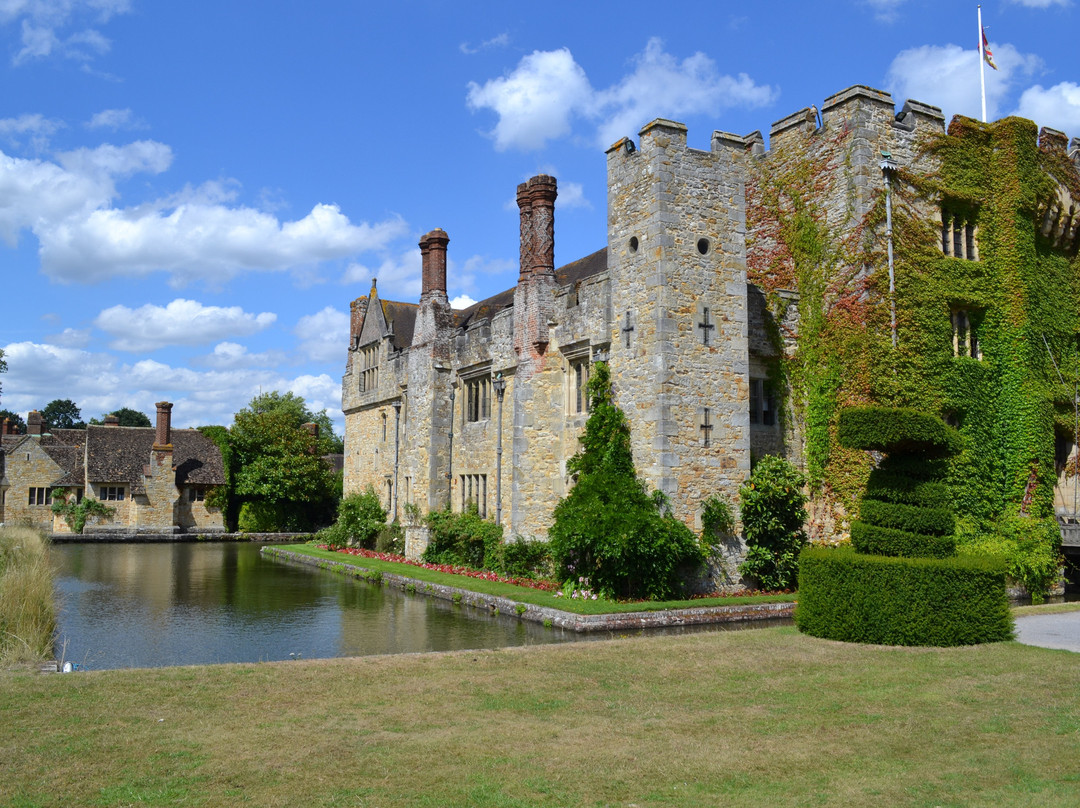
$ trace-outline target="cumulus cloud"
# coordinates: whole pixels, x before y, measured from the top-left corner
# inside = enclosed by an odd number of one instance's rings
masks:
[[[292,376],[271,368],[229,368],[201,371],[178,367],[152,360],[143,360],[130,364],[118,362],[112,355],[46,344],[23,342],[2,346],[10,369],[5,376],[4,406],[18,412],[25,412],[55,398],[72,398],[86,414],[108,412],[127,405],[144,412],[153,412],[154,402],[166,400],[174,402],[173,421],[178,428],[208,424],[230,424],[235,413],[261,392],[275,390],[302,395],[313,410],[327,409],[339,433],[343,427],[340,378],[335,379],[326,374]]]
[[[89,328],[85,329],[76,329],[68,327],[64,329],[61,333],[52,335],[49,338],[53,344],[61,347],[72,348],[84,348],[89,344],[91,336],[91,331]]]
[[[120,304],[103,310],[94,321],[94,325],[112,336],[111,348],[132,352],[147,352],[171,345],[199,345],[228,337],[247,336],[265,329],[277,320],[276,314],[265,312],[256,315],[244,311],[238,306],[227,307],[205,306],[194,300],[176,299],[164,307],[148,304],[133,310]]]
[[[216,345],[211,353],[207,355],[193,358],[192,363],[198,366],[208,367],[219,370],[224,370],[259,367],[267,367],[283,364],[287,358],[283,351],[274,350],[256,353],[252,353],[244,346],[237,343],[225,341]]]
[[[943,46],[926,45],[902,51],[893,59],[886,76],[886,86],[898,101],[914,99],[941,107],[947,118],[957,113],[976,118],[981,116],[979,73],[979,54],[977,48],[965,49],[953,44]],[[999,70],[986,69],[987,116],[991,119],[999,117],[1001,104],[1017,84],[1041,68],[1042,64],[1037,56],[1020,53],[1013,45],[991,42],[990,46]]]
[[[89,129],[99,129],[103,128],[113,130],[146,128],[146,123],[136,118],[130,108],[123,109],[111,109],[103,110],[93,115],[85,125]]]
[[[1072,82],[1062,82],[1045,90],[1041,85],[1036,85],[1025,90],[1020,97],[1018,109],[1015,114],[1032,120],[1041,126],[1047,126],[1061,130],[1075,137],[1080,137],[1080,85]]]
[[[411,248],[393,256],[387,257],[377,266],[360,263],[351,263],[342,275],[341,282],[347,284],[361,284],[365,295],[373,279],[378,279],[379,295],[404,300],[413,300],[419,297],[422,289],[421,266],[421,255],[418,248]]]
[[[478,302],[465,294],[461,294],[450,300],[451,309],[460,310],[466,309]]]
[[[301,317],[293,332],[300,340],[300,352],[309,360],[319,362],[341,360],[344,354],[343,347],[348,343],[350,323],[349,315],[329,306],[314,314]]]
[[[471,110],[491,109],[499,118],[490,134],[497,150],[515,149],[534,150],[542,148],[550,140],[569,135],[576,119],[589,120],[595,127],[595,141],[606,146],[623,135],[632,134],[649,119],[658,115],[674,117],[705,113],[714,115],[727,106],[764,106],[773,102],[777,93],[769,86],[757,85],[747,74],[721,75],[712,59],[700,52],[681,61],[664,51],[663,42],[653,37],[634,61],[634,70],[608,89],[596,90],[567,48],[551,51],[536,51],[524,57],[512,72],[481,84],[470,82],[466,101]]]
[[[577,208],[592,209],[592,203],[585,197],[582,183],[572,182],[561,182],[558,187],[558,195],[556,204],[560,210],[567,210]]]
[[[140,173],[159,174],[167,170],[173,158],[170,147],[154,141],[139,141],[123,146],[103,145],[93,149],[78,149],[57,155],[57,162],[16,158],[0,152],[0,236],[14,246],[21,230],[30,229],[38,239],[42,270],[56,281],[93,283],[121,276],[140,276],[167,271],[178,286],[196,278],[218,282],[242,271],[281,271],[386,248],[389,243],[408,231],[399,216],[376,223],[352,223],[336,205],[316,204],[308,215],[293,221],[281,221],[274,215],[248,207],[226,205],[235,195],[235,187],[227,182],[213,182],[131,208],[114,207],[117,181]]]
[[[44,150],[48,145],[50,137],[65,124],[61,121],[47,118],[39,113],[21,115],[15,118],[0,119],[0,136],[17,147],[22,145],[21,138],[29,137],[31,145],[38,151]]]
[[[904,0],[864,0],[864,4],[872,9],[877,20],[881,22],[890,23],[895,21],[899,15],[899,7],[903,4]]]

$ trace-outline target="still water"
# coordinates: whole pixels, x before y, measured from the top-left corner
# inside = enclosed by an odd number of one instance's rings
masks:
[[[504,616],[495,617],[469,607],[362,583],[323,570],[268,560],[260,555],[258,544],[241,543],[95,544],[56,544],[51,548],[59,567],[56,582],[59,604],[57,657],[86,669],[101,669],[283,660],[499,647],[581,640],[581,635]]]

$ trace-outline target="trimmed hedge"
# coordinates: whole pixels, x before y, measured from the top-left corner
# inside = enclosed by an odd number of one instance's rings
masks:
[[[860,502],[860,520],[869,524],[915,533],[937,536],[952,534],[955,529],[955,518],[950,508],[933,508],[916,505],[909,505],[866,498]]]
[[[856,521],[851,524],[851,535],[852,547],[858,552],[870,555],[936,558],[947,558],[955,554],[956,544],[954,535],[940,536],[925,535]]]
[[[899,453],[917,453],[925,457],[942,457],[958,453],[962,447],[960,435],[956,430],[948,426],[938,417],[910,409],[870,406],[845,408],[839,415],[837,433],[839,443],[847,448]]]
[[[878,468],[871,472],[864,495],[865,499],[870,499],[931,508],[952,508],[952,496],[946,483],[934,480],[914,479],[909,475],[896,473],[886,469]]]
[[[800,631],[818,637],[840,641],[911,646],[955,646],[1009,640],[1014,634],[1006,590],[1004,566],[985,557],[958,557],[945,559],[895,558],[861,555],[848,548],[807,548],[800,556],[799,597],[794,618]]]

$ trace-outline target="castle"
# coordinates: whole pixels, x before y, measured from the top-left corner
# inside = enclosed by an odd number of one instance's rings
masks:
[[[381,300],[374,281],[369,295],[353,301],[343,400],[345,416],[345,493],[373,486],[395,518],[410,503],[422,511],[473,504],[506,527],[507,535],[544,536],[554,506],[569,488],[565,463],[577,450],[589,407],[585,390],[592,362],[609,362],[616,404],[629,416],[636,467],[647,485],[668,494],[676,517],[699,529],[702,505],[713,494],[733,500],[757,456],[780,453],[807,470],[824,499],[842,490],[844,458],[830,447],[829,426],[841,404],[878,399],[935,409],[961,426],[967,413],[944,393],[904,385],[928,372],[926,355],[973,378],[996,364],[994,339],[978,335],[999,302],[972,274],[997,272],[994,255],[1006,253],[998,227],[984,235],[980,228],[998,193],[987,181],[969,188],[949,166],[965,163],[927,146],[946,139],[944,117],[938,108],[908,100],[898,114],[890,94],[856,85],[772,124],[767,151],[760,131],[747,136],[714,131],[709,151],[689,148],[684,124],[658,118],[641,129],[637,144],[626,137],[607,149],[608,231],[604,249],[557,269],[553,262],[556,179],[542,174],[519,186],[520,275],[516,286],[459,312],[450,309],[446,288],[447,233],[436,229],[421,238],[422,292],[418,304]],[[1079,142],[1047,129],[1036,138],[1031,123],[999,130],[959,118],[965,136],[999,158],[994,138],[1013,137],[1022,148],[1057,155],[1066,174],[1017,215],[1040,249],[1076,272]],[[1073,501],[1064,465],[1073,454],[1074,435],[1054,452],[1057,388],[1031,425],[1034,448],[1015,464],[976,469],[979,474],[1000,476],[1001,501],[1019,501],[1035,489],[1036,511]],[[925,266],[959,279],[928,306],[915,290]],[[1080,330],[1075,315],[1048,337],[1060,355]],[[817,346],[834,346],[826,360],[814,355]],[[895,282],[892,259],[894,206],[896,222]],[[1032,356],[1043,342],[1028,332]],[[939,185],[919,183],[946,172]],[[1000,346],[1002,368],[1011,348]]]

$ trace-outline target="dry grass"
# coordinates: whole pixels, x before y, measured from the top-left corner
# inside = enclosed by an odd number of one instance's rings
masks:
[[[20,527],[0,528],[0,667],[52,657],[53,635],[56,625],[52,572],[48,555],[48,542],[42,534],[30,528]]]
[[[1,805],[21,806],[77,805],[308,806],[727,806],[800,805],[895,806],[1074,804],[1080,785],[1080,666],[1075,655],[1008,643],[955,649],[899,649],[825,642],[784,628],[474,652],[37,676],[21,673],[0,678]]]

